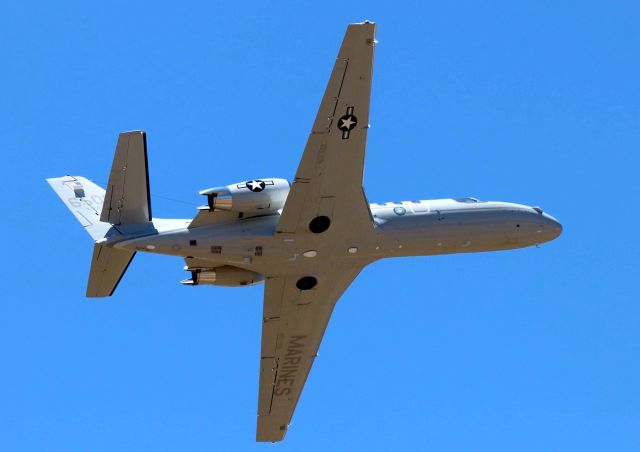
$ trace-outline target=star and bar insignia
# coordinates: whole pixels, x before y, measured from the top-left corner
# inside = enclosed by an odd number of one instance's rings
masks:
[[[356,127],[357,123],[357,118],[353,113],[354,109],[353,105],[347,108],[346,114],[339,119],[337,125],[338,129],[342,132],[342,139],[349,139],[350,131]]]
[[[245,183],[237,185],[238,189],[246,188],[254,192],[260,192],[265,189],[266,185],[274,185],[274,182],[271,180],[262,181],[264,180],[252,180]]]

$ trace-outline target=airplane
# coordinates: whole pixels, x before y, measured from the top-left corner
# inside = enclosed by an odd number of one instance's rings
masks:
[[[152,216],[150,198],[146,136],[144,130],[120,133],[106,191],[82,176],[65,176],[46,180],[95,241],[86,293],[87,297],[111,297],[137,251],[183,257],[190,277],[181,282],[186,285],[245,286],[264,283],[264,294],[256,441],[275,442],[283,440],[337,300],[365,266],[383,258],[508,250],[536,245],[556,239],[562,231],[561,223],[540,208],[505,202],[482,201],[476,198],[421,200],[368,204],[362,184],[369,111],[376,24],[368,21],[349,24],[293,182],[277,178],[261,178],[199,191],[207,200],[193,219],[160,219]]]

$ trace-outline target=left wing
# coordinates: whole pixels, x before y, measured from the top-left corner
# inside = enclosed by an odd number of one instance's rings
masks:
[[[270,442],[281,441],[285,435],[308,374],[312,365],[333,309],[338,299],[362,269],[366,263],[349,262],[328,264],[312,273],[318,284],[310,290],[300,290],[296,285],[303,275],[267,276],[265,284],[259,391],[258,416],[256,440]]]

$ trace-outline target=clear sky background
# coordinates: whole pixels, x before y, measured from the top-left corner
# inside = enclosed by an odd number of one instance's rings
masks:
[[[4,2],[0,8],[0,142],[2,183],[0,341],[0,451],[197,451],[274,450],[290,451],[393,450],[470,451],[640,451],[640,341],[638,172],[640,144],[640,6],[634,1],[349,2]],[[365,270],[339,302],[284,444],[254,444],[260,341],[262,288],[181,287],[183,260],[139,253],[112,299],[93,302],[83,298],[92,250],[91,240],[43,179],[66,174],[82,175],[105,184],[119,131],[147,130],[154,215],[192,218],[202,189],[262,177],[293,177],[347,23],[366,19],[378,24],[365,187],[371,202],[469,196],[541,206],[564,223],[564,235],[543,247],[506,252],[379,261]]]

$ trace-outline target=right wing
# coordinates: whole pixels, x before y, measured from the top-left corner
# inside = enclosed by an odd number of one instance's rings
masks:
[[[310,234],[310,222],[318,217],[325,217],[331,221],[327,233],[344,235],[365,233],[373,229],[373,221],[363,189],[363,174],[368,123],[375,39],[375,24],[370,22],[349,25],[342,44],[292,185],[277,227],[277,233]]]
[[[365,263],[348,262],[327,264],[319,268],[313,273],[317,280],[317,286],[310,290],[301,290],[295,285],[302,275],[268,276],[265,282],[258,410],[257,441],[275,442],[283,439],[286,432],[334,307],[338,299],[365,265]]]

